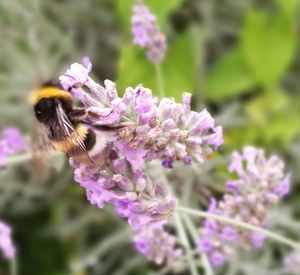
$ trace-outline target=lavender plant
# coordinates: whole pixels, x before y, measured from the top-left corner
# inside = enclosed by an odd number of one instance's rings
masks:
[[[285,257],[283,263],[283,272],[293,275],[297,275],[295,274],[299,273],[300,259],[300,255],[299,251],[292,251],[291,253],[286,256]]]
[[[183,94],[183,103],[178,103],[169,98],[156,99],[150,90],[139,85],[135,88],[127,88],[122,98],[118,95],[115,84],[107,79],[104,87],[95,82],[89,75],[92,66],[88,61],[85,66],[78,63],[73,64],[60,79],[64,87],[71,89],[73,93],[88,109],[88,121],[95,125],[124,125],[124,130],[117,133],[111,140],[103,153],[107,157],[103,166],[77,163],[71,159],[71,163],[75,170],[75,180],[85,189],[89,202],[101,208],[107,203],[114,205],[117,214],[126,219],[135,232],[134,242],[138,251],[158,264],[169,263],[184,254],[183,249],[188,250],[187,243],[181,248],[182,243],[165,231],[167,222],[172,224],[173,216],[177,211],[192,211],[178,206],[177,194],[172,191],[171,183],[164,176],[164,181],[151,178],[146,169],[147,163],[161,161],[161,174],[177,165],[200,165],[215,150],[223,143],[222,126],[216,126],[214,120],[206,110],[198,113],[191,110],[189,94]],[[289,192],[290,175],[284,175],[284,163],[276,155],[266,160],[263,150],[252,147],[244,147],[243,154],[233,153],[229,171],[237,174],[239,179],[227,181],[227,193],[219,203],[213,197],[207,213],[199,212],[200,214],[208,217],[203,226],[198,244],[199,252],[207,255],[212,265],[216,267],[222,266],[234,251],[235,244],[247,244],[257,249],[262,247],[266,236],[274,236],[265,231],[267,210]],[[181,234],[187,234],[181,225],[175,225],[180,227]],[[244,224],[248,224],[254,231],[249,230]],[[194,273],[197,268],[191,267]],[[289,244],[293,242],[281,240]]]
[[[11,233],[11,229],[9,225],[1,221],[0,222],[0,249],[1,249],[3,254],[6,259],[12,259],[15,257],[16,253],[16,249],[14,244],[12,240]]]
[[[280,159],[273,155],[269,160],[265,158],[263,150],[260,150],[253,147],[245,147],[242,155],[237,152],[232,153],[232,161],[229,167],[229,172],[234,172],[238,175],[238,179],[231,181],[227,181],[227,189],[230,194],[225,194],[222,200],[218,202],[214,199],[212,199],[208,212],[232,218],[239,221],[243,221],[253,225],[264,228],[267,226],[265,222],[268,208],[273,205],[279,202],[280,199],[288,193],[290,182],[290,175],[284,175],[283,171],[284,165]],[[233,246],[239,244],[251,245],[252,247],[257,249],[263,247],[263,242],[266,236],[256,232],[251,232],[223,224],[210,219],[207,219],[204,223],[199,244],[200,251],[207,253],[211,261],[214,266],[220,266],[224,264],[227,258],[229,258],[234,251]]]
[[[122,125],[123,129],[111,137],[101,155],[95,157],[96,161],[92,164],[77,163],[72,157],[69,162],[74,169],[74,179],[85,191],[88,202],[102,209],[107,204],[113,206],[116,214],[127,221],[133,232],[133,246],[147,259],[158,265],[166,265],[166,272],[171,269],[176,272],[175,263],[180,263],[194,275],[199,273],[198,264],[206,274],[213,274],[212,268],[219,268],[229,261],[238,248],[251,247],[258,250],[264,247],[266,236],[294,248],[296,256],[300,247],[296,242],[268,230],[267,218],[269,209],[280,202],[290,190],[290,175],[284,173],[284,163],[277,157],[266,158],[263,150],[252,147],[245,147],[242,153],[234,152],[228,170],[235,173],[236,179],[227,181],[223,197],[217,201],[209,191],[203,195],[210,195],[210,204],[207,211],[192,209],[187,200],[182,203],[180,191],[171,179],[174,168],[185,170],[193,167],[192,173],[197,173],[213,154],[223,143],[222,129],[206,109],[196,112],[191,109],[191,94],[183,93],[181,104],[171,98],[155,97],[151,90],[141,85],[118,92],[116,84],[109,80],[104,80],[104,86],[100,85],[90,75],[93,66],[88,58],[84,58],[82,64],[74,63],[60,78],[63,88],[71,91],[87,110],[86,122],[93,125]],[[137,1],[133,9],[132,23],[133,43],[145,48],[148,59],[157,65],[162,62],[166,51],[166,38],[160,31],[155,17],[141,1]],[[0,166],[10,162],[9,155],[16,153],[22,153],[25,149],[24,140],[16,129],[3,130],[0,146]],[[296,257],[292,256],[285,261],[287,266],[294,268],[297,264]],[[194,198],[194,206],[200,206],[201,194]],[[10,255],[14,254],[13,246],[7,241],[3,247],[10,248]],[[199,217],[205,218],[199,231]],[[155,165],[156,173],[151,173],[151,165]],[[4,225],[3,232],[9,232]],[[185,187],[186,181],[179,184]],[[194,221],[190,216],[198,217]]]
[[[4,258],[9,261],[10,261],[11,270],[11,274],[16,274],[16,257],[17,251],[16,246],[12,238],[12,230],[10,226],[5,222],[1,220],[0,223],[0,249]]]
[[[26,143],[25,139],[17,128],[13,127],[6,127],[2,132],[0,136],[0,167],[4,166],[6,162],[7,157],[14,154],[19,153],[25,150],[26,144]]]
[[[189,165],[193,162],[200,163],[217,148],[222,144],[222,128],[215,125],[214,120],[206,110],[199,113],[192,111],[190,107],[190,94],[184,94],[182,103],[180,104],[171,99],[165,98],[160,101],[152,95],[151,91],[140,85],[134,89],[128,88],[125,92],[123,97],[119,97],[114,83],[105,80],[105,87],[99,86],[88,74],[92,68],[90,62],[84,66],[77,63],[72,65],[60,79],[64,87],[72,88],[73,94],[85,104],[89,113],[88,120],[94,125],[101,125],[125,124],[125,130],[116,135],[106,148],[104,153],[107,157],[105,165],[99,171],[99,165],[86,165],[70,160],[75,170],[75,179],[86,191],[88,200],[102,209],[105,203],[113,204],[118,215],[127,219],[137,235],[135,239],[138,249],[150,259],[158,263],[169,262],[180,255],[178,248],[173,247],[175,239],[163,231],[163,222],[169,220],[175,210],[176,200],[167,183],[159,180],[152,179],[143,168],[146,162],[158,160],[164,168],[172,168],[174,162],[181,161],[185,165]],[[168,248],[161,250],[162,255],[156,255],[153,240],[153,231],[159,233]],[[83,87],[90,89],[90,93],[85,92]],[[141,241],[144,235],[145,240]]]
[[[132,26],[133,42],[141,47],[146,49],[146,53],[149,60],[154,63],[160,63],[163,59],[167,48],[166,43],[166,38],[164,34],[160,32],[160,28],[156,23],[156,17],[149,11],[148,7],[144,5],[143,1],[137,1],[133,8],[133,14],[131,20]]]

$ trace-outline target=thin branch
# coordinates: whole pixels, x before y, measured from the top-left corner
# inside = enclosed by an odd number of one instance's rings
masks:
[[[190,217],[186,215],[182,215],[182,219],[183,219],[188,231],[191,235],[195,244],[196,245],[197,245],[197,241],[199,237],[199,235],[195,226],[191,220]],[[202,265],[206,275],[214,275],[214,271],[213,270],[206,254],[205,253],[201,253],[201,257]]]
[[[163,76],[162,77],[161,65],[159,64],[155,64],[156,79],[159,93],[160,97],[161,100],[164,96],[165,96]]]
[[[178,213],[175,213],[174,216],[175,216],[175,220],[177,232],[180,239],[182,243],[185,247],[187,255],[187,261],[192,275],[198,275],[197,269],[195,264],[194,259],[192,255],[192,251],[184,228],[180,217]]]
[[[131,230],[127,229],[121,229],[114,234],[104,240],[105,241],[101,240],[99,244],[84,258],[71,264],[71,268],[73,271],[80,270],[84,267],[92,264],[102,255],[109,249],[110,249],[123,243],[129,242],[129,238],[128,237],[132,234]]]
[[[18,274],[17,261],[17,257],[15,256],[14,258],[10,260],[10,275],[16,275]]]
[[[219,215],[198,210],[178,206],[177,211],[191,215],[195,216],[209,219],[213,219],[217,221],[229,224],[249,230],[257,232],[263,234],[268,237],[282,243],[287,245],[293,248],[293,249],[300,250],[300,244],[295,241],[260,227],[255,226],[251,224],[240,221],[227,217],[226,217]]]

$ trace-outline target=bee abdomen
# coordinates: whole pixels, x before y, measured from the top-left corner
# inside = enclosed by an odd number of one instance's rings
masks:
[[[110,134],[102,131],[99,131],[94,129],[90,129],[88,137],[86,141],[85,140],[88,153],[91,158],[94,158],[98,156],[101,154],[107,145],[107,144],[110,140]]]
[[[93,150],[91,149],[94,147],[96,143],[96,135],[94,131],[90,129],[88,129],[88,132],[83,142],[84,142],[85,147],[87,151]]]
[[[84,125],[78,124],[75,128],[68,136],[64,137],[60,137],[50,138],[51,142],[55,149],[56,149],[63,152],[71,154],[81,151],[86,151],[85,145],[84,142],[86,140],[89,133],[89,129]]]

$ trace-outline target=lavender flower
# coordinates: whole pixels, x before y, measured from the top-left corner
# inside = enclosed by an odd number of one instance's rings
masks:
[[[283,173],[284,165],[280,159],[274,156],[268,159],[265,158],[263,150],[257,149],[253,147],[245,147],[242,154],[235,152],[232,155],[232,161],[229,167],[229,172],[236,172],[238,179],[227,182],[227,188],[230,193],[225,195],[219,203],[212,199],[208,212],[220,215],[241,221],[246,222],[259,227],[266,227],[267,208],[279,202],[278,201],[289,192],[290,176]],[[213,265],[217,267],[223,265],[234,251],[234,245],[240,243],[247,244],[257,249],[262,247],[265,236],[258,233],[246,231],[240,228],[236,228],[232,226],[228,226],[213,220],[207,219],[204,223],[198,245],[199,250],[207,254]]]
[[[190,110],[191,94],[184,93],[182,103],[176,103],[173,99],[165,98],[159,102],[152,94],[151,90],[139,85],[135,88],[127,88],[123,97],[119,97],[115,84],[108,80],[104,81],[104,87],[95,82],[89,75],[91,67],[90,62],[85,62],[85,66],[78,64],[72,65],[65,75],[60,77],[63,86],[70,89],[74,96],[86,106],[87,114],[86,122],[93,125],[124,125],[123,130],[117,132],[109,141],[96,164],[89,164],[77,163],[71,159],[71,164],[75,169],[75,180],[86,190],[87,198],[92,204],[101,208],[108,203],[114,206],[118,215],[126,219],[136,234],[135,242],[138,250],[156,263],[169,262],[180,256],[180,250],[174,248],[175,239],[163,231],[163,224],[170,218],[175,209],[176,199],[170,192],[166,182],[154,180],[144,170],[145,162],[159,159],[164,167],[171,168],[175,161],[182,161],[186,166],[193,162],[201,162],[210,154],[222,144],[222,128],[215,125],[214,120],[206,110],[199,113]],[[155,242],[154,236],[158,237],[161,243],[160,252],[158,248],[159,243]]]
[[[0,167],[5,165],[6,159],[9,156],[16,153],[23,151],[25,148],[26,143],[25,140],[17,128],[13,127],[8,127],[4,129],[0,135]]]
[[[284,274],[297,275],[299,274],[300,260],[300,252],[298,251],[293,251],[293,252],[289,254],[285,257],[283,262],[284,266],[284,270],[286,273]]]
[[[143,3],[142,1],[137,1],[133,8],[133,13],[131,21],[132,25],[132,33],[134,37],[133,42],[138,45],[146,49],[146,53],[149,60],[155,63],[160,63],[164,57],[166,49],[166,40],[165,35],[161,33],[159,28],[156,23],[156,18]]]
[[[114,83],[108,80],[104,82],[105,88],[98,84],[87,75],[87,69],[81,65],[81,69],[72,65],[65,75],[61,76],[60,79],[65,87],[71,84],[75,80],[80,82],[81,86],[77,86],[75,95],[79,99],[87,106],[89,115],[88,120],[94,124],[127,124],[126,131],[121,131],[113,145],[135,166],[139,166],[144,160],[160,159],[164,167],[172,168],[174,161],[181,160],[187,165],[193,161],[197,162],[201,162],[210,154],[222,144],[222,127],[215,125],[214,120],[209,113],[205,110],[200,113],[192,111],[190,107],[191,95],[187,93],[183,94],[183,103],[176,103],[172,98],[165,98],[158,102],[157,98],[153,96],[151,91],[139,84],[135,89],[127,88],[123,97],[119,97]],[[82,89],[88,87],[91,93],[87,93]],[[81,72],[82,76],[77,73]]]
[[[75,168],[75,179],[86,190],[87,198],[91,203],[101,208],[108,202],[115,206],[117,214],[122,217],[127,219],[134,230],[141,230],[150,224],[166,220],[170,217],[175,208],[176,202],[175,198],[167,192],[164,183],[160,182],[153,182],[143,169],[139,168],[133,168],[129,162],[123,157],[119,155],[114,151],[111,150],[107,164],[102,170],[96,165],[88,165],[80,164],[70,161]]]
[[[1,221],[0,222],[0,249],[1,249],[3,254],[6,259],[11,259],[15,257],[16,251],[16,250],[11,238],[11,228],[5,223]]]
[[[193,161],[200,162],[222,144],[222,127],[214,125],[214,120],[206,110],[199,113],[191,111],[190,106],[190,94],[183,94],[183,103],[176,103],[173,99],[165,98],[158,103],[152,96],[151,91],[140,86],[135,89],[127,89],[124,96],[129,102],[127,112],[125,115],[136,112],[137,116],[135,120],[135,129],[127,136],[121,140],[131,147],[147,150],[145,156],[146,160],[156,159],[160,159],[164,167],[172,168],[173,162],[177,160],[182,160],[186,165]]]
[[[137,250],[142,254],[149,260],[154,261],[158,265],[165,263],[169,264],[173,262],[182,255],[182,250],[175,247],[176,243],[176,239],[175,236],[171,235],[164,230],[164,223],[157,223],[145,229],[137,234],[134,238],[134,243]]]

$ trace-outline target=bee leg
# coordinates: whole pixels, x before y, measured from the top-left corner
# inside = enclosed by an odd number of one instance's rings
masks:
[[[100,115],[97,113],[90,110],[87,111],[87,112],[90,117],[97,119],[106,118],[111,115],[113,111],[112,110],[106,115]]]
[[[83,120],[87,117],[87,113],[85,108],[75,107],[72,111],[68,114],[71,118],[79,120]]]

